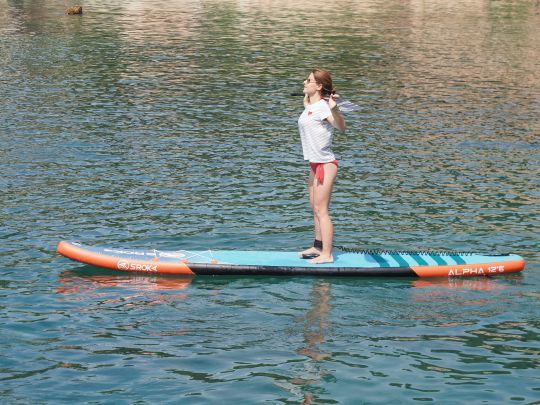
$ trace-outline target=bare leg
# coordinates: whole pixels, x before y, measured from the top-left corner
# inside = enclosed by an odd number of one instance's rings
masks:
[[[314,188],[314,184],[316,180],[315,178],[315,174],[311,169],[308,180],[308,188],[310,200],[310,204],[313,211],[314,212]],[[315,239],[322,240],[320,225],[319,221],[317,217],[314,213],[314,231],[315,235]],[[300,256],[305,255],[316,254],[320,254],[321,250],[315,247],[311,247],[299,253]]]
[[[333,238],[333,225],[328,210],[330,202],[333,185],[337,174],[337,166],[332,163],[328,163],[324,165],[325,174],[324,181],[322,185],[315,177],[312,182],[313,186],[310,190],[310,196],[315,218],[315,233],[319,232],[323,244],[323,248],[320,255],[309,262],[315,264],[333,262],[332,250]]]

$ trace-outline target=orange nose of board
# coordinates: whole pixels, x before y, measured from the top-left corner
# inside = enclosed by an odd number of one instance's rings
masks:
[[[162,261],[155,257],[149,260],[144,260],[127,257],[115,256],[113,251],[107,254],[91,251],[73,243],[62,241],[57,245],[57,252],[64,256],[76,261],[95,266],[114,270],[129,271],[152,273],[165,274],[195,275],[184,260],[172,261]]]

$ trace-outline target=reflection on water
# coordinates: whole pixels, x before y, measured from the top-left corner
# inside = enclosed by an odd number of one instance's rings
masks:
[[[154,276],[150,275],[130,274],[84,275],[80,272],[65,272],[60,275],[59,282],[63,285],[57,292],[63,294],[70,295],[85,291],[92,289],[99,289],[111,287],[118,287],[131,289],[139,291],[179,290],[187,289],[193,278],[188,277],[184,278],[180,277]]]
[[[325,330],[329,327],[327,317],[331,307],[330,303],[331,297],[331,285],[325,282],[319,282],[315,284],[311,293],[312,307],[305,317],[304,322],[304,338],[306,346],[298,349],[297,353],[304,355],[315,361],[320,361],[324,360],[330,356],[328,353],[324,353],[317,349],[318,345],[325,342]]]
[[[82,302],[97,300],[98,305],[106,305],[118,303],[124,306],[137,305],[153,305],[162,303],[168,300],[187,299],[187,294],[171,294],[170,292],[187,290],[193,278],[188,278],[131,274],[98,274],[86,274],[82,271],[68,271],[60,274],[58,281],[59,285],[55,291],[69,300],[84,301]],[[107,289],[115,289],[116,294],[112,295]],[[93,310],[98,309],[93,306],[82,310]],[[160,293],[167,292],[167,294]]]
[[[513,281],[518,282],[522,281],[522,276],[519,274],[515,275],[509,275],[504,278],[505,282],[502,282],[496,278],[490,277],[482,277],[460,278],[455,277],[451,278],[428,278],[416,279],[410,284],[415,288],[431,288],[432,291],[437,290],[441,291],[448,290],[479,291],[493,291],[507,288],[507,281]]]
[[[298,355],[307,357],[309,359],[301,362],[302,367],[297,370],[298,375],[285,381],[280,381],[278,385],[295,395],[298,398],[304,398],[302,404],[311,404],[314,398],[314,392],[309,388],[319,383],[321,379],[327,377],[330,373],[323,367],[322,362],[330,360],[331,354],[325,352],[320,349],[320,345],[326,342],[325,332],[328,327],[328,315],[331,308],[331,285],[323,281],[318,281],[313,284],[310,296],[310,310],[303,316],[296,319],[303,327],[303,345],[295,350]]]
[[[411,313],[411,319],[418,319],[435,327],[442,327],[464,325],[470,324],[469,316],[478,317],[487,317],[496,315],[507,310],[504,306],[512,303],[508,296],[509,282],[520,283],[522,279],[520,274],[502,279],[483,277],[464,279],[453,278],[445,279],[422,279],[413,281],[410,297],[415,304],[414,309],[420,309],[419,313]]]

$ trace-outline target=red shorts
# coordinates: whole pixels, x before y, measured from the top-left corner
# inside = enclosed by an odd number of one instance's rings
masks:
[[[324,184],[324,165],[328,163],[336,164],[336,168],[338,166],[338,162],[339,161],[335,160],[334,161],[323,163],[310,163],[311,168],[320,184]]]

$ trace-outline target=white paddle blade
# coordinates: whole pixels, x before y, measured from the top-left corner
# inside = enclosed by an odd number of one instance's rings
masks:
[[[354,111],[360,110],[360,106],[351,102],[347,100],[338,99],[337,102],[339,109],[342,113],[346,113]]]

